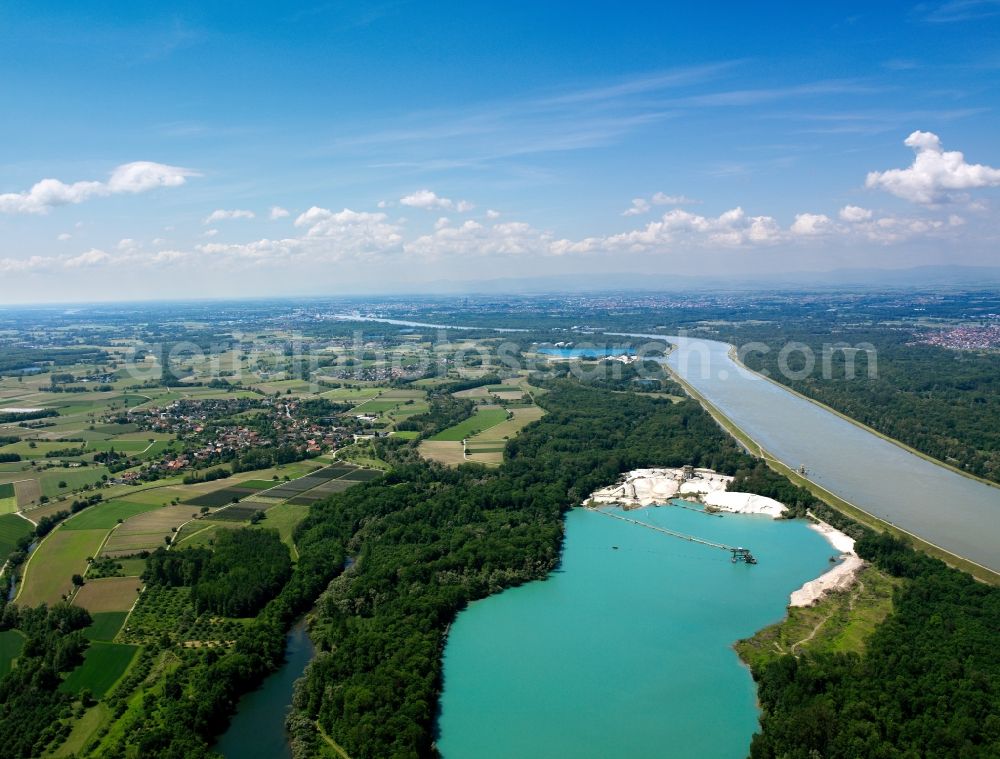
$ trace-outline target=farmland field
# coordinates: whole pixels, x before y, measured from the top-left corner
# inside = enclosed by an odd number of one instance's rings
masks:
[[[15,489],[13,485],[9,483],[4,483],[0,485],[0,515],[5,514],[9,514],[17,511],[17,505]]]
[[[18,540],[32,532],[32,525],[27,521],[13,514],[2,514],[0,518],[0,566],[5,561],[8,554],[16,548]]]
[[[86,609],[93,614],[101,612],[127,612],[132,606],[138,596],[138,589],[141,583],[136,577],[111,577],[93,580],[87,580],[84,586],[80,588],[73,600],[73,604]]]
[[[256,513],[270,508],[273,504],[266,502],[245,501],[222,509],[212,515],[213,520],[230,521],[247,521]]]
[[[113,439],[114,440],[91,441],[86,444],[86,451],[108,452],[112,450],[124,453],[140,453],[148,448],[151,444],[146,440],[135,440]]]
[[[38,480],[34,479],[28,479],[19,481],[14,483],[18,507],[23,510],[33,504],[37,505],[42,493]]]
[[[287,504],[283,504],[274,507],[265,512],[265,518],[259,525],[264,528],[276,529],[282,540],[291,550],[293,559],[298,559],[298,553],[292,537],[294,529],[307,515],[307,509]]]
[[[101,477],[108,474],[108,470],[103,467],[89,467],[77,469],[59,469],[41,473],[39,477],[42,493],[51,498],[62,495],[71,490],[84,486],[94,484],[101,481]],[[65,487],[60,487],[60,483],[65,483]]]
[[[383,472],[378,470],[366,469],[359,469],[346,474],[338,481],[347,481],[366,482],[371,481],[383,476]]]
[[[264,488],[247,487],[246,485],[235,486],[235,485],[211,492],[189,498],[184,503],[194,506],[199,506],[218,507],[238,501]],[[272,483],[267,483],[264,487],[270,487]]]
[[[418,449],[419,453],[425,458],[449,466],[456,466],[465,462],[464,448],[462,440],[429,440],[421,443]]]
[[[233,529],[243,526],[234,521],[212,521],[198,520],[187,525],[179,532],[175,544],[177,548],[202,547],[209,545],[215,539],[218,529]]]
[[[507,411],[501,408],[478,409],[473,416],[443,431],[432,437],[430,441],[461,441],[477,433],[488,429],[504,421],[507,417]]]
[[[163,506],[133,517],[114,530],[102,552],[102,556],[114,557],[131,554],[143,550],[152,550],[166,544],[164,538],[172,534],[172,528],[178,528],[184,523],[190,520],[197,509],[189,505]]]
[[[16,600],[19,605],[34,606],[43,603],[54,604],[73,589],[71,578],[73,574],[83,575],[87,568],[87,558],[96,556],[102,542],[107,534],[107,530],[69,530],[57,528],[44,539],[28,560]]]
[[[127,616],[127,612],[122,611],[120,612],[101,612],[91,613],[92,620],[92,624],[84,630],[84,635],[90,640],[109,641],[113,641],[118,632],[121,628]]]
[[[155,509],[154,505],[112,500],[89,507],[65,522],[64,529],[73,530],[98,529],[110,529],[116,525],[119,519],[124,520],[147,511]]]
[[[104,642],[92,642],[84,654],[84,661],[66,677],[60,688],[63,692],[78,693],[87,687],[97,699],[103,697],[125,672],[128,668],[138,650],[137,646]]]
[[[532,405],[511,409],[512,418],[504,421],[472,437],[467,440],[467,460],[490,465],[499,465],[503,459],[503,453],[507,440],[514,437],[527,425],[541,418],[545,412],[539,407]]]

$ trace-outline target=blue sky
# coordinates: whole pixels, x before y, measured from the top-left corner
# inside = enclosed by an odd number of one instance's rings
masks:
[[[0,302],[127,297],[345,293],[432,289],[438,281],[566,273],[645,272],[654,284],[679,270],[738,274],[867,266],[891,268],[928,264],[998,264],[997,188],[1000,184],[1000,2],[953,0],[941,3],[671,3],[449,2],[211,3],[16,3],[0,7],[0,103],[0,278],[9,285]]]

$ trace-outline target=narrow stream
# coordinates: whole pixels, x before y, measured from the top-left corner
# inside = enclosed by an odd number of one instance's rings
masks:
[[[291,759],[291,752],[285,728],[285,722],[291,709],[294,683],[303,673],[315,652],[303,618],[291,629],[286,638],[285,663],[274,673],[264,680],[261,687],[241,698],[229,727],[213,748],[227,759]]]

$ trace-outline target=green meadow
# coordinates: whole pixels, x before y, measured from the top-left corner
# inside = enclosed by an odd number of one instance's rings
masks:
[[[436,441],[460,441],[499,424],[507,419],[506,409],[499,408],[495,409],[480,409],[471,417],[437,434],[430,439]]]
[[[95,641],[85,650],[83,663],[67,675],[60,688],[63,692],[78,693],[88,688],[97,699],[103,697],[125,672],[131,663],[139,647],[136,646]]]
[[[121,520],[125,520],[138,514],[155,509],[158,506],[121,500],[112,500],[89,507],[65,522],[64,529],[73,530],[111,529]]]

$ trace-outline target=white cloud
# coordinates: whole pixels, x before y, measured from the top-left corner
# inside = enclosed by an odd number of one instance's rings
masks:
[[[429,235],[425,235],[404,244],[403,249],[408,254],[434,259],[444,256],[478,256],[542,254],[547,252],[551,237],[523,222],[512,222],[484,225],[472,220],[468,220],[459,226],[445,226]]]
[[[441,216],[436,222],[434,226],[435,230],[441,229],[449,225],[450,221],[448,217]]]
[[[64,265],[67,268],[77,268],[94,266],[109,261],[112,257],[107,253],[98,249],[91,249],[77,256],[65,260]]]
[[[631,200],[632,206],[621,214],[624,216],[634,216],[646,214],[653,208],[651,206],[686,205],[698,202],[683,195],[668,195],[662,192],[656,192],[649,200],[642,198],[635,198]]]
[[[684,195],[667,195],[661,192],[657,192],[652,196],[651,200],[654,205],[687,205],[697,203],[697,201]]]
[[[184,168],[151,162],[140,161],[121,165],[114,169],[107,181],[83,181],[67,184],[59,180],[50,178],[41,180],[26,191],[0,194],[0,212],[11,213],[45,214],[55,207],[80,203],[94,197],[101,197],[119,194],[136,194],[160,187],[175,187],[183,185],[188,177],[198,176],[197,172]]]
[[[274,206],[270,208],[269,216],[271,220],[274,220],[287,217],[291,214],[287,209],[279,206]]]
[[[917,153],[913,163],[909,168],[869,172],[866,181],[866,187],[881,189],[906,200],[922,204],[933,204],[951,200],[960,200],[964,198],[962,191],[986,187],[1000,186],[1000,169],[980,164],[970,164],[966,162],[963,153],[956,151],[944,151],[938,136],[929,132],[915,131],[905,140],[905,144]]]
[[[645,198],[635,198],[630,202],[632,203],[631,207],[622,212],[622,216],[634,216],[646,214],[651,210],[651,205]]]
[[[497,219],[501,216],[500,212],[493,209],[487,209],[486,214],[485,213],[487,219],[493,220]]]
[[[638,252],[665,252],[677,244],[691,244],[724,247],[737,247],[747,244],[769,244],[782,240],[783,234],[777,221],[771,216],[747,216],[740,206],[721,214],[717,217],[709,217],[674,208],[663,215],[660,220],[649,223],[643,228],[601,238],[593,237],[578,241],[556,240],[550,247],[550,252],[556,255],[621,251]]]
[[[428,210],[438,209],[449,210],[454,210],[460,213],[467,212],[475,207],[473,203],[465,200],[455,201],[451,199],[439,196],[434,192],[428,189],[421,189],[398,200],[401,205]],[[384,207],[381,203],[379,207]]]
[[[847,205],[839,210],[839,218],[846,222],[853,223],[857,223],[870,220],[874,214],[871,210],[852,205]]]
[[[66,241],[72,238],[72,235],[66,232],[62,233],[57,236],[57,240],[62,241]]]
[[[241,219],[254,219],[255,215],[253,211],[242,209],[216,209],[202,222],[207,225],[219,221]]]
[[[835,231],[835,226],[829,217],[824,214],[802,213],[796,215],[793,223],[790,228],[790,232],[795,235],[806,236],[814,236],[828,234]]]
[[[219,229],[215,228],[209,228],[202,233],[202,237],[210,238],[215,236],[219,234]]]
[[[307,227],[306,237],[331,240],[344,247],[345,252],[362,253],[387,250],[399,246],[402,242],[399,225],[389,222],[386,213],[357,212],[346,208],[339,212],[314,206],[299,216],[294,223],[296,227]]]
[[[134,239],[130,238],[122,238],[117,244],[117,249],[125,251],[132,250],[138,247],[138,243]]]
[[[51,257],[37,256],[32,256],[26,259],[12,258],[4,258],[0,259],[0,273],[24,273],[49,268],[54,263],[56,259]]]

